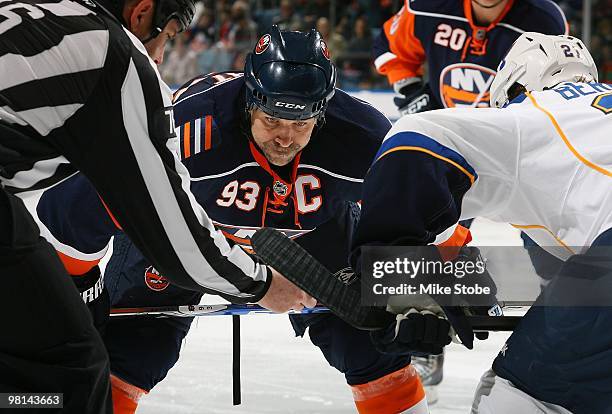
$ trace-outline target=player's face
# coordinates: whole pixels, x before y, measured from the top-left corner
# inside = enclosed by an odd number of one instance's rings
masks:
[[[254,109],[251,114],[251,132],[255,142],[271,164],[279,166],[284,166],[291,162],[294,158],[308,143],[316,123],[316,119],[312,118],[304,120],[288,120],[273,117],[258,109]]]
[[[178,32],[179,32],[180,26],[179,22],[175,19],[171,19],[168,23],[162,32],[154,38],[149,41],[145,43],[145,47],[149,55],[156,65],[160,65],[163,61],[165,47],[168,41],[174,39]]]

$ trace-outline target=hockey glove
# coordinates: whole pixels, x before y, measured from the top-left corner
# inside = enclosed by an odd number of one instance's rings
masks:
[[[389,309],[403,309],[397,317],[396,322],[385,329],[371,333],[371,338],[379,352],[396,354],[441,353],[443,347],[451,343],[451,338],[458,337],[461,343],[469,349],[473,349],[474,333],[468,318],[469,315],[484,315],[497,316],[501,315],[501,309],[497,303],[496,295],[496,285],[485,268],[483,273],[478,273],[478,285],[488,287],[491,293],[487,295],[479,295],[457,294],[452,286],[461,279],[452,275],[436,275],[422,276],[422,280],[451,287],[451,296],[441,297],[437,295],[408,295],[391,299]],[[477,248],[464,246],[455,260],[455,264],[462,262],[462,269],[467,268],[466,263],[484,263]],[[478,339],[486,339],[487,333],[482,336],[479,332]],[[444,303],[449,305],[442,305],[438,303]]]
[[[411,308],[406,313],[397,315],[396,322],[385,329],[377,331],[370,332],[371,339],[377,350],[381,353],[399,355],[441,354],[444,346],[448,345],[452,341],[449,332],[451,327],[448,320],[435,314],[430,311],[421,311]]]
[[[404,86],[398,91],[401,96],[394,98],[394,102],[402,116],[405,115],[428,111],[435,109],[439,109],[428,83],[417,82]]]
[[[95,266],[85,274],[73,276],[72,279],[88,308],[92,317],[94,325],[99,332],[103,333],[109,319],[110,309],[111,306],[109,293],[104,284],[104,280],[101,276],[100,268]]]
[[[474,315],[481,316],[502,316],[503,312],[499,305],[496,297],[497,289],[496,285],[486,268],[479,249],[473,246],[463,246],[454,262],[460,261],[467,263],[479,263],[483,265],[484,272],[478,275],[477,281],[480,286],[489,288],[490,294],[485,294],[472,295],[466,294],[457,294],[451,301],[459,306],[444,306],[442,307],[449,320],[455,329],[457,335],[464,345],[468,341],[473,343],[473,335],[462,335],[463,332],[467,333],[467,326],[469,326],[469,331],[473,331],[469,325],[466,316]],[[488,332],[475,332],[476,339],[484,340],[489,336]],[[449,281],[453,284],[457,279]]]

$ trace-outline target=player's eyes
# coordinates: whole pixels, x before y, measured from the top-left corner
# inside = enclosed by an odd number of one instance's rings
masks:
[[[308,124],[305,122],[298,122],[294,124],[299,128],[305,127]]]
[[[277,124],[278,122],[278,120],[274,118],[270,117],[266,117],[266,122],[267,122],[271,124]]]

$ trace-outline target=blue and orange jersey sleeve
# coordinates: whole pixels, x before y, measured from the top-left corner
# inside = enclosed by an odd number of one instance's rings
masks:
[[[408,7],[404,6],[396,15],[384,23],[383,28],[380,34],[375,40],[373,48],[374,62],[376,68],[379,73],[387,76],[388,80],[391,84],[403,79],[422,76],[423,72],[423,64],[425,60],[425,52],[420,40],[415,36],[415,15],[409,11]]]
[[[212,115],[204,115],[198,118],[187,121],[176,127],[176,132],[179,139],[179,148],[181,161],[201,152],[210,150],[218,144],[219,137],[217,133],[217,126]]]
[[[469,229],[459,224],[450,228],[452,231],[451,235],[445,240],[439,243],[435,243],[443,260],[447,261],[455,259],[463,246],[467,245],[473,238]]]
[[[198,154],[210,150],[219,146],[221,142],[221,133],[219,125],[223,124],[223,116],[232,118],[234,112],[233,99],[240,90],[242,83],[242,73],[236,72],[224,72],[204,75],[194,78],[179,89],[174,96],[174,102],[175,129],[178,139],[178,152],[181,160],[185,160]]]
[[[460,218],[463,197],[477,177],[476,173],[461,155],[449,148],[422,134],[414,132],[403,132],[387,138],[381,147],[375,161],[369,171],[363,184],[362,214],[353,238],[351,260],[352,266],[360,266],[361,247],[369,245],[425,245],[435,243],[437,236],[456,225]],[[460,247],[470,241],[470,234],[457,226],[455,232],[440,245],[446,247],[453,245]]]
[[[41,197],[36,208],[36,217],[41,228],[41,234],[54,246],[68,273],[72,275],[80,275],[84,274],[97,265],[105,253],[112,236],[120,231],[119,225],[107,209],[92,185],[83,175],[79,174],[70,178],[46,191]]]

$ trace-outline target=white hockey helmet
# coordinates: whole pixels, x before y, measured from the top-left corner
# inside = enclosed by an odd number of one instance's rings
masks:
[[[532,32],[524,32],[514,43],[503,60],[499,64],[497,73],[490,88],[490,106],[500,108],[507,104],[509,100],[509,91],[517,83],[524,87],[527,91],[540,91],[551,88],[564,81],[581,82],[594,82],[598,80],[597,68],[591,55],[581,40],[572,36],[562,35],[548,35]]]

